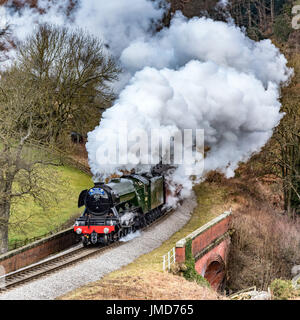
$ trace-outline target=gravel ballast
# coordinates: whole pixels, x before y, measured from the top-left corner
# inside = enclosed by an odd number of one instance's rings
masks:
[[[185,200],[182,205],[178,208],[166,219],[160,223],[140,233],[139,236],[125,243],[119,247],[114,248],[84,261],[56,272],[48,276],[23,285],[0,294],[0,300],[51,300],[89,283],[99,280],[105,275],[122,267],[132,262],[140,256],[152,251],[158,247],[186,224],[190,218],[193,210],[197,204],[194,193],[191,198]]]

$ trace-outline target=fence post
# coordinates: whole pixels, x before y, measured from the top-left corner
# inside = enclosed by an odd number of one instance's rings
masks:
[[[168,251],[168,253],[163,256],[163,271],[167,270],[166,269],[166,263],[168,264],[168,268],[169,272],[171,268],[171,264],[172,264],[176,262],[176,254],[175,247],[172,248],[172,249]],[[165,260],[167,259],[168,261]]]
[[[175,265],[176,260],[175,247],[173,247],[173,262]]]

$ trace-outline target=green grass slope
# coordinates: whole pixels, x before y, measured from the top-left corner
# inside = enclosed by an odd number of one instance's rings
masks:
[[[46,208],[34,202],[33,198],[29,197],[18,199],[12,204],[9,231],[9,243],[11,248],[17,242],[36,237],[40,237],[61,227],[66,226],[81,213],[82,209],[77,207],[78,196],[81,190],[88,188],[93,185],[91,177],[75,168],[66,166],[52,167],[48,166],[44,171],[46,184],[51,176],[51,182],[47,187],[50,190],[47,196],[48,200]]]

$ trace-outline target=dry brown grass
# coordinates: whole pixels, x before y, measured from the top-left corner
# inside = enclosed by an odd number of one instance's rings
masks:
[[[252,190],[254,187],[259,195],[257,198],[250,192],[248,195],[237,192],[237,197],[239,197],[239,203],[245,203],[234,213],[232,225],[235,230],[232,241],[229,259],[228,271],[228,285],[231,290],[235,291],[255,285],[260,289],[266,290],[272,281],[276,278],[290,279],[291,275],[290,272],[292,265],[300,263],[300,222],[283,214],[282,205],[282,199],[276,191],[276,182],[271,183],[268,178],[268,183],[259,181],[254,182],[249,181],[248,184]]]
[[[277,278],[287,279],[291,279],[291,267],[295,264],[300,264],[300,218],[290,217],[284,214],[283,205],[283,200],[280,180],[271,174],[262,174],[258,177],[254,175],[249,165],[245,167],[248,171],[243,169],[238,177],[227,180],[223,177],[215,173],[211,174],[209,178],[211,183],[217,183],[221,186],[227,188],[227,200],[232,202],[233,216],[232,227],[236,230],[232,237],[232,242],[227,269],[227,286],[231,293],[256,285],[258,289],[266,290],[272,281]]]
[[[199,286],[196,282],[192,283],[179,276],[176,276],[166,272],[148,271],[140,272],[136,275],[126,273],[122,273],[113,279],[109,278],[105,278],[102,280],[74,291],[60,298],[62,300],[135,300],[212,300],[225,299],[224,297],[218,294],[211,289]]]

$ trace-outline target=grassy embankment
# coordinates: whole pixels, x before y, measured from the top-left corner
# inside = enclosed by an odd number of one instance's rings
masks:
[[[26,197],[18,200],[12,206],[9,231],[9,241],[11,245],[16,241],[22,241],[26,239],[43,236],[49,232],[61,227],[66,226],[82,211],[77,208],[77,203],[79,192],[84,189],[92,185],[91,177],[75,168],[67,166],[51,167],[44,168],[46,182],[50,175],[55,182],[48,185],[50,201],[45,209],[33,201],[32,197]]]
[[[89,300],[96,299],[218,299],[221,297],[208,288],[201,287],[195,283],[189,282],[183,278],[162,271],[162,256],[168,252],[174,246],[177,241],[186,236],[199,227],[203,225],[224,211],[229,209],[231,204],[227,199],[227,188],[213,183],[204,183],[194,188],[198,201],[198,205],[195,209],[189,222],[161,246],[149,253],[141,256],[132,263],[116,271],[109,274],[102,279],[96,282],[78,289],[65,295],[60,299],[85,299]]]

